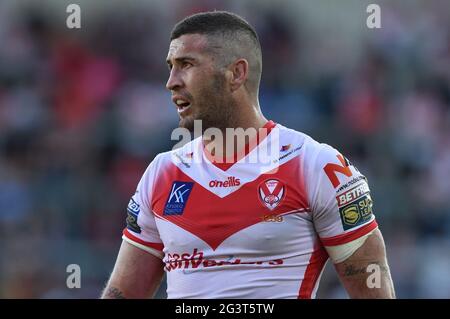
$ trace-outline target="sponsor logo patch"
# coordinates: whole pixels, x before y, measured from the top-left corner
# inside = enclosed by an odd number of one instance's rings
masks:
[[[337,154],[336,156],[340,162],[340,164],[333,163],[329,163],[324,166],[324,170],[328,178],[332,184],[334,188],[337,188],[340,184],[337,173],[339,173],[339,175],[344,175],[347,177],[351,177],[353,173],[352,172],[350,168],[350,166],[352,166],[350,162],[340,154]]]
[[[189,152],[191,153],[187,153],[185,156],[186,158],[191,159],[193,158],[193,152]]]
[[[337,196],[336,198],[338,202],[338,206],[340,207],[346,204],[351,202],[365,194],[370,192],[368,185],[365,181],[357,186]]]
[[[291,144],[286,144],[288,145],[283,145],[280,150],[281,152],[285,152],[289,150],[291,148]]]
[[[365,223],[371,219],[373,213],[372,209],[373,203],[371,197],[369,193],[365,193],[364,195],[360,197],[356,200],[346,204],[339,208],[340,215],[344,230],[348,230]]]
[[[195,247],[193,252],[167,253],[164,260],[165,264],[165,270],[169,272],[173,270],[182,270],[184,274],[191,274],[202,268],[226,266],[255,265],[276,266],[284,263],[284,259],[277,259],[260,261],[259,260],[253,261],[248,261],[237,258],[232,255],[225,259],[210,259],[205,256],[204,252]],[[261,268],[266,270],[266,267]]]
[[[192,189],[194,185],[194,182],[189,182],[175,181],[172,185],[171,190],[165,205],[164,211],[164,215],[182,215]]]
[[[281,147],[280,152],[284,153],[282,154],[284,155],[280,155],[278,159],[274,159],[272,163],[276,163],[285,159],[289,157],[300,150],[302,148],[303,144],[292,149],[292,145],[290,144],[289,144]]]
[[[139,204],[135,202],[133,198],[131,198],[128,204],[127,209],[127,216],[126,220],[127,228],[137,233],[141,233],[141,229],[138,224],[137,221],[138,216],[140,212],[140,206]]]

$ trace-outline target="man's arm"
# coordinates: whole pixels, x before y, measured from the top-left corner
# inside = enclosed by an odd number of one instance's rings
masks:
[[[163,263],[161,259],[141,249],[136,247],[125,241],[122,241],[114,269],[106,287],[101,297],[103,299],[143,298],[148,298],[153,296],[160,285],[163,275]]]
[[[384,298],[386,299],[395,298],[395,292],[386,256],[385,245],[380,229],[376,229],[366,240],[363,245],[359,248],[348,258],[343,262],[334,264],[340,279],[351,298]],[[379,275],[377,273],[379,268]]]

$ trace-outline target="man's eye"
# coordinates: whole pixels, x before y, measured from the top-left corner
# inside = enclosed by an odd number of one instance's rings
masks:
[[[191,67],[193,65],[189,62],[183,62],[182,66],[183,70],[185,68]]]

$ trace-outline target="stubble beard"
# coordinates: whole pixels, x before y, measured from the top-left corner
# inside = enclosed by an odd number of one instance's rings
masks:
[[[191,132],[194,132],[194,120],[201,120],[202,128],[202,133],[209,128],[217,128],[225,132],[225,129],[229,127],[234,127],[235,119],[236,104],[229,94],[225,90],[225,82],[224,75],[220,73],[213,74],[212,82],[199,91],[195,103],[195,108],[190,116],[180,119],[179,126],[187,129]]]

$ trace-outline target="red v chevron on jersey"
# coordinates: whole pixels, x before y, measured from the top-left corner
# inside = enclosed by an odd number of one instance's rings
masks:
[[[356,206],[351,200],[368,191],[365,178],[351,165],[347,165],[338,151],[327,145],[318,143],[306,135],[277,124],[268,136],[259,143],[247,156],[264,148],[277,147],[274,154],[268,153],[265,163],[244,160],[231,163],[225,169],[212,163],[205,155],[200,137],[179,149],[158,155],[143,175],[133,199],[140,208],[136,226],[140,228],[140,234],[129,228],[123,235],[126,240],[163,258],[167,275],[169,298],[219,298],[223,297],[246,298],[309,298],[314,296],[318,286],[318,282],[328,256],[321,244],[339,245],[364,235],[376,227],[369,200],[359,203],[357,207],[338,207],[338,202]],[[329,177],[343,185],[358,177],[357,189],[353,188],[347,192],[338,192]],[[179,154],[192,154],[203,159],[189,161]],[[273,146],[271,137],[274,132],[278,140]],[[283,289],[277,289],[281,278],[283,282]],[[223,271],[228,272],[226,277],[221,276]],[[206,281],[208,285],[197,285]]]

